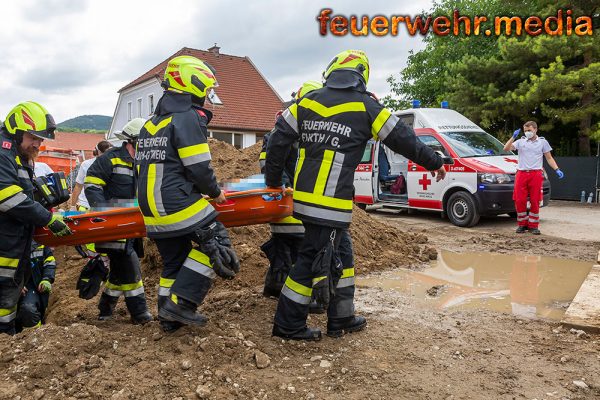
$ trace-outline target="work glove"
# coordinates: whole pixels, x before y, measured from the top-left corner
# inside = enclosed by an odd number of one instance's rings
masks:
[[[516,130],[513,133],[512,138],[515,139],[518,137],[521,132],[521,129],[520,128]]]
[[[563,179],[564,178],[564,174],[560,169],[556,169],[555,171],[559,179]]]
[[[107,279],[109,270],[104,263],[100,255],[99,255],[89,260],[83,268],[77,281],[76,288],[79,292],[79,297],[88,300],[94,297],[99,291],[102,283]]]
[[[231,247],[231,242],[224,226],[219,222],[215,222],[208,227],[196,229],[194,241],[199,245],[200,251],[207,255],[209,258],[215,273],[222,278],[227,279],[232,279],[240,269],[239,261],[235,252]]]
[[[46,226],[50,230],[54,236],[62,237],[63,236],[71,235],[72,233],[71,229],[67,226],[63,220],[62,215],[58,214],[53,214],[51,220]]]
[[[333,242],[336,235],[332,234],[331,241],[323,248],[319,251],[311,267],[311,271],[313,276],[312,285],[312,297],[318,305],[326,308],[335,294],[335,289],[343,271],[343,267],[339,259],[335,253]]]
[[[52,289],[52,284],[47,280],[42,280],[39,285],[38,288],[38,292],[41,293],[51,293]]]

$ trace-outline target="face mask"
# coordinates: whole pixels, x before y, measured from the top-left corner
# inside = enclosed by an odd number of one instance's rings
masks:
[[[529,131],[525,131],[524,133],[527,139],[531,139],[535,134],[535,132]]]

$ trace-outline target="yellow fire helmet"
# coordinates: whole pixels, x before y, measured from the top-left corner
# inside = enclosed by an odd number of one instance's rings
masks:
[[[338,54],[334,57],[326,68],[323,74],[323,78],[327,79],[333,71],[340,70],[349,70],[358,73],[362,78],[366,86],[368,84],[370,67],[369,69],[369,63],[367,55],[362,50],[347,50]]]
[[[163,85],[166,89],[175,91],[188,93],[199,98],[204,98],[210,88],[217,87],[218,83],[215,75],[215,71],[209,64],[204,62],[197,58],[190,56],[179,56],[170,60],[165,71]]]
[[[300,88],[297,91],[295,95],[295,99],[298,100],[303,97],[311,91],[319,89],[323,87],[323,83],[320,82],[315,80],[311,80],[304,82]]]
[[[53,118],[44,107],[37,103],[32,101],[26,101],[15,106],[8,114],[4,122],[5,129],[10,134],[14,135],[20,131],[27,132],[39,138],[53,140],[55,137],[56,124]]]

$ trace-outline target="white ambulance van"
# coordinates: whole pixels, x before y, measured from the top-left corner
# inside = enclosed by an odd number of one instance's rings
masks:
[[[392,151],[380,142],[369,141],[361,162],[356,169],[354,181],[355,191],[354,202],[363,209],[369,204],[385,208],[430,210],[438,211],[447,216],[453,224],[463,227],[476,226],[481,216],[507,214],[517,217],[512,197],[518,158],[512,151],[503,151],[503,144],[460,113],[447,108],[419,108],[413,108],[395,113],[404,123],[414,128],[419,140],[445,157],[446,178],[438,183],[425,168]],[[550,197],[550,184],[544,171],[543,195],[542,206],[547,205]]]

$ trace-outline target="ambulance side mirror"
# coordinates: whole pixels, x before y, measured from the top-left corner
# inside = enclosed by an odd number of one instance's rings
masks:
[[[453,158],[448,156],[444,155],[442,151],[438,150],[436,150],[435,153],[436,153],[442,158],[443,162],[443,164],[447,165],[451,165],[455,163],[454,162]]]

